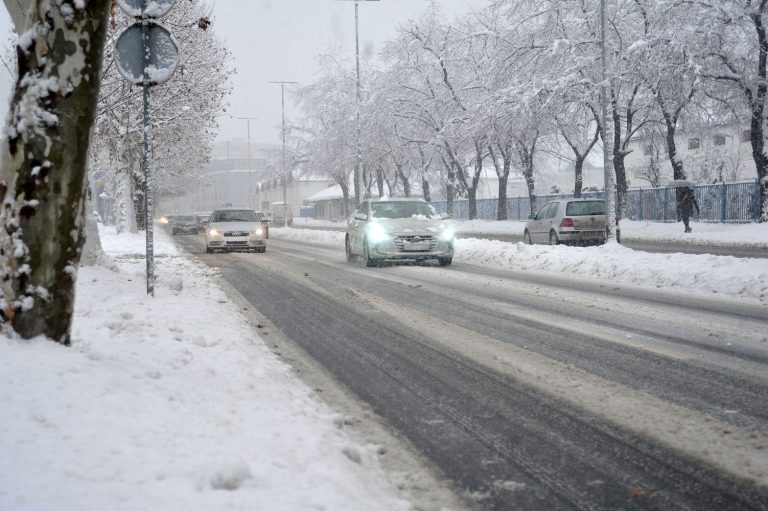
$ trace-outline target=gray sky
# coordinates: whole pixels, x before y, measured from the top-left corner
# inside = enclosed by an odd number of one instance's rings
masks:
[[[311,81],[317,69],[317,55],[337,49],[342,56],[354,57],[354,1],[320,0],[208,0],[213,5],[214,29],[219,37],[223,38],[232,53],[232,65],[238,70],[233,80],[234,89],[229,101],[228,115],[235,117],[261,117],[251,123],[251,142],[279,142],[280,106],[280,86],[266,84],[271,80],[297,81],[304,84]],[[360,26],[361,52],[378,52],[386,40],[394,35],[398,25],[416,16],[429,5],[429,0],[383,0],[360,3]],[[437,0],[444,14],[449,18],[487,4],[487,0]],[[246,121],[225,117],[220,118],[219,140],[246,138]],[[0,67],[0,94],[3,98],[1,112],[4,119],[10,92],[10,85],[7,71]],[[10,22],[4,8],[0,10],[0,31],[5,42],[10,29]],[[295,113],[288,96],[286,110],[288,119]]]

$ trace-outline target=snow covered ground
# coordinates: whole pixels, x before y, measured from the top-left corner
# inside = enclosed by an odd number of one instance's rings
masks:
[[[617,283],[621,282],[694,294],[744,299],[768,304],[768,259],[742,258],[727,256],[681,254],[659,254],[636,251],[620,245],[585,247],[530,245],[472,238],[463,238],[456,240],[454,262],[513,269],[553,272],[562,275],[602,279]],[[290,228],[272,230],[270,236],[276,239],[291,239],[331,245],[343,250],[344,232]]]
[[[376,461],[375,447],[355,444],[340,427],[342,420],[314,397],[265,346],[243,316],[217,285],[215,271],[180,256],[168,238],[159,232],[156,243],[158,281],[155,299],[145,297],[143,236],[120,234],[105,229],[101,231],[104,247],[117,263],[118,272],[101,267],[80,269],[72,347],[67,348],[46,340],[23,341],[0,337],[0,510],[186,510],[265,509],[399,510],[412,507],[403,500]]]

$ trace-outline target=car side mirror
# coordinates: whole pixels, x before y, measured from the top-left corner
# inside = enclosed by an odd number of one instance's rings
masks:
[[[528,219],[531,220],[535,218],[535,215],[532,213],[528,215]]]
[[[441,213],[439,216],[440,219],[443,220],[451,219],[453,217],[449,214],[447,213]]]
[[[367,215],[360,213],[355,213],[354,215],[354,219],[362,221],[366,221],[367,219]]]

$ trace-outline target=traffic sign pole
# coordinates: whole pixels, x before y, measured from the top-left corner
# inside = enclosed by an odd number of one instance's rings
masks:
[[[146,243],[146,268],[147,294],[154,297],[154,276],[153,215],[153,186],[150,165],[151,161],[150,148],[151,126],[149,112],[150,105],[149,78],[147,71],[149,64],[149,52],[144,50],[143,84],[143,125],[144,147],[144,188]],[[142,38],[145,48],[149,48],[149,31],[148,22],[145,18],[142,22]]]
[[[155,271],[153,237],[153,214],[154,204],[151,159],[152,135],[150,117],[150,87],[164,82],[169,79],[179,62],[178,47],[169,31],[153,20],[168,13],[176,0],[117,0],[118,5],[130,16],[138,21],[121,33],[116,42],[115,59],[119,73],[127,80],[136,85],[141,85],[143,90],[143,148],[145,225],[146,233],[146,264],[147,294],[154,296],[154,277]]]

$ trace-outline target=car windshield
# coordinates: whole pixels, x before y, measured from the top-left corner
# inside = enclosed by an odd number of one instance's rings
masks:
[[[605,202],[596,200],[594,201],[587,201],[569,202],[566,209],[566,216],[577,216],[600,215],[605,215]]]
[[[176,218],[176,221],[183,222],[194,222],[196,221],[195,217],[189,216],[181,216]]]
[[[261,212],[256,212],[256,215],[259,221],[266,221],[267,217],[265,213]]]
[[[372,214],[373,218],[401,219],[402,218],[431,218],[436,216],[436,212],[429,204],[422,202],[404,202],[375,202],[371,204]]]
[[[251,210],[227,210],[214,212],[211,218],[210,222],[258,222],[255,211]]]

